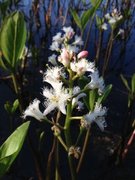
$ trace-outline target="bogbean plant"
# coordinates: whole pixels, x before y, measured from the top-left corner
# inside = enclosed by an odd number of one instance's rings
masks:
[[[48,62],[47,69],[44,73],[43,78],[44,85],[42,94],[43,96],[43,102],[36,98],[29,105],[23,113],[23,118],[25,119],[30,116],[33,117],[42,123],[44,122],[50,124],[50,129],[58,143],[60,143],[67,154],[70,170],[71,175],[71,179],[76,179],[76,176],[80,169],[83,158],[85,153],[88,136],[90,132],[90,129],[93,123],[97,124],[101,131],[104,131],[105,127],[107,126],[105,118],[107,112],[107,108],[102,105],[102,103],[108,95],[111,89],[111,85],[105,87],[104,80],[99,74],[99,72],[94,62],[88,60],[88,52],[84,50],[80,51],[83,44],[81,37],[75,34],[74,30],[70,27],[63,27],[62,31],[58,33],[53,37],[52,42],[50,49],[56,53],[49,57]],[[58,150],[58,146],[55,147],[57,153],[55,159],[56,168],[55,175],[55,179],[59,179],[59,167],[58,160],[60,155]],[[85,138],[83,145],[80,140],[85,133]],[[78,164],[74,163],[74,159],[77,159]],[[76,129],[73,125],[73,122],[76,122]],[[39,109],[42,103],[42,111]]]

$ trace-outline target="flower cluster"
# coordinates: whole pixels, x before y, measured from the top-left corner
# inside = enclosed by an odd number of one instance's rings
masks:
[[[51,62],[51,65],[49,65],[47,70],[43,76],[43,81],[47,86],[43,88],[44,108],[43,112],[40,111],[39,106],[40,100],[35,99],[24,112],[23,117],[31,116],[35,118],[40,121],[41,121],[49,114],[54,110],[58,110],[66,116],[67,112],[67,103],[71,104],[71,113],[75,109],[80,111],[84,108],[86,108],[86,105],[84,99],[90,99],[87,96],[91,90],[96,90],[98,96],[101,96],[104,92],[105,87],[103,78],[99,74],[98,70],[95,66],[95,62],[91,62],[87,59],[88,55],[88,51],[81,51],[80,49],[83,43],[81,37],[76,35],[74,31],[71,27],[63,27],[63,31],[57,34],[53,37],[53,41],[50,49],[57,52],[58,56],[54,54],[49,58],[49,62]],[[106,125],[104,116],[106,113],[106,108],[102,108],[102,105],[95,102],[94,101],[95,107],[94,111],[91,111],[91,109],[88,109],[88,114],[81,114],[80,122],[82,118],[90,124],[96,122],[102,131]],[[79,79],[87,79],[83,86],[79,86]]]
[[[105,17],[108,21],[108,22],[112,27],[124,17],[121,15],[121,11],[120,13],[115,7],[111,13],[107,13],[105,16]]]

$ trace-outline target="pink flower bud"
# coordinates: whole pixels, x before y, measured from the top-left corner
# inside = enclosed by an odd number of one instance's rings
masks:
[[[77,55],[78,59],[85,58],[88,56],[88,51],[82,51]]]
[[[69,65],[70,61],[70,55],[66,48],[62,49],[61,55],[59,57],[59,61],[66,67]]]

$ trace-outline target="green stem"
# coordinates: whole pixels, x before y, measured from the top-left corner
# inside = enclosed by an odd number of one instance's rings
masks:
[[[14,87],[15,92],[19,101],[19,106],[20,112],[21,114],[23,110],[21,109],[23,109],[22,106],[22,101],[19,90],[19,86],[17,80],[16,75],[17,74],[13,73],[11,74]]]
[[[86,135],[83,147],[79,161],[77,168],[76,172],[77,170],[77,174],[78,173],[82,164],[82,163],[84,157],[84,153],[85,154],[88,142],[89,138],[90,130],[90,128],[89,128],[86,134]]]
[[[18,96],[19,91],[18,90],[17,84],[16,75],[14,73],[10,76],[12,76],[12,79],[14,87],[15,92]]]
[[[106,54],[105,55],[103,68],[102,75],[104,76],[107,69],[110,57],[112,50],[114,38],[113,35],[114,37],[114,33],[112,29],[111,33],[108,45],[107,44]]]
[[[70,117],[70,120],[78,120],[82,119],[83,116],[78,116],[74,117]]]
[[[56,139],[54,136],[52,147],[48,157],[47,165],[46,170],[46,180],[50,180],[51,179],[50,175],[51,177],[51,167],[52,161],[54,154],[56,146]]]
[[[98,63],[100,55],[101,48],[102,42],[102,37],[103,33],[102,28],[99,33],[99,38],[97,48],[96,57],[95,60],[97,66],[98,64]]]
[[[59,141],[66,151],[68,151],[68,149],[66,145],[61,137],[62,136],[57,136],[57,137]]]
[[[67,114],[65,124],[65,129],[64,127],[65,131],[65,135],[66,143],[68,149],[72,146],[71,135],[70,129],[71,119],[70,121],[71,113],[71,108],[72,106],[70,101],[67,106]],[[76,173],[75,168],[73,162],[73,158],[70,156],[68,156],[68,160],[70,169],[71,177],[72,180],[76,180]]]

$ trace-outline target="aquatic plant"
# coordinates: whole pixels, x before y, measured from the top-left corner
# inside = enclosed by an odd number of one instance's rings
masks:
[[[105,116],[107,112],[107,108],[102,106],[103,98],[105,101],[105,95],[106,97],[111,89],[111,86],[105,87],[103,78],[99,74],[98,70],[95,66],[94,62],[91,62],[87,59],[88,53],[87,51],[81,51],[81,47],[82,43],[81,37],[77,36],[72,28],[73,27],[63,27],[62,32],[58,33],[53,37],[53,41],[50,47],[51,51],[52,50],[59,55],[54,56],[54,55],[49,58],[51,65],[48,65],[46,71],[43,76],[43,80],[46,84],[43,90],[43,99],[44,97],[43,105],[44,109],[40,111],[39,105],[41,104],[40,100],[36,99],[31,103],[23,113],[23,118],[27,118],[29,116],[33,117],[42,123],[47,123],[51,125],[51,129],[57,142],[55,145],[55,154],[56,152],[55,161],[56,166],[55,169],[55,179],[59,179],[60,175],[59,162],[59,158],[61,158],[59,151],[58,144],[61,144],[67,154],[67,158],[68,158],[71,176],[71,179],[76,179],[76,174],[79,172],[85,152],[91,125],[95,122],[103,132],[106,126]],[[74,135],[75,136],[73,139],[72,124],[74,122],[76,122],[78,128],[77,129],[78,134]],[[80,145],[80,139],[84,133],[86,134],[84,144]],[[79,160],[76,166],[74,163],[74,158]],[[51,175],[47,175],[46,179]]]

